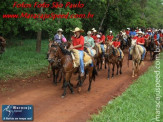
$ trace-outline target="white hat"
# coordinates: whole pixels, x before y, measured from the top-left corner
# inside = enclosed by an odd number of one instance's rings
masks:
[[[98,33],[96,37],[99,38],[101,37]]]
[[[136,33],[141,34],[142,34],[142,31],[139,31]]]
[[[93,30],[93,32],[98,32],[95,30]]]
[[[70,31],[75,32],[84,32],[84,30],[79,28],[80,27],[77,27],[73,30]]]
[[[126,28],[129,30],[130,30],[130,28]]]
[[[139,30],[140,31],[141,31],[140,27]]]
[[[62,32],[64,31],[60,28],[56,31],[61,32]]]
[[[109,32],[112,33],[112,31]]]
[[[90,35],[91,33],[91,31],[88,31],[87,34]]]
[[[92,28],[92,30],[95,30],[95,28]]]

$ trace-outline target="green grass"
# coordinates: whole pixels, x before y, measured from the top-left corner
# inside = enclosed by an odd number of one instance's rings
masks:
[[[138,78],[139,79],[133,82],[135,83],[131,85],[122,95],[111,101],[104,107],[103,108],[101,112],[100,110],[98,114],[92,115],[92,119],[87,121],[97,122],[153,122],[155,121],[156,105],[156,101],[155,78],[156,74],[153,72],[156,70],[155,65],[152,65],[146,73]],[[163,89],[163,54],[162,52],[160,63],[161,61],[161,66],[160,70],[161,72],[160,83],[162,87],[161,88],[161,95],[162,97]],[[163,100],[161,97],[161,103],[160,101],[161,107],[161,121],[163,122]]]
[[[46,54],[48,49],[48,40],[43,40],[42,42],[42,46],[41,53],[36,53],[36,40],[22,40],[24,41],[17,40],[12,40],[9,42],[7,42],[8,47],[7,48],[5,53],[2,54],[4,55],[0,55],[0,80],[5,80],[17,77],[25,77],[32,76],[38,74],[42,71],[46,71],[47,70],[48,62],[46,58]],[[15,41],[15,43],[13,42]]]

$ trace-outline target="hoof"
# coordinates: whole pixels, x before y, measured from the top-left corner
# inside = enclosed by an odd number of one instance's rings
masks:
[[[74,91],[72,91],[71,94],[74,94]]]
[[[61,98],[64,98],[66,96],[62,95]]]
[[[108,81],[110,78],[107,78]]]
[[[78,90],[78,92],[81,92],[81,87],[79,87]]]

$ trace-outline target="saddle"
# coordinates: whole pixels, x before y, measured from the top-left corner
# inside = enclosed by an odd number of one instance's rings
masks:
[[[80,65],[80,60],[79,51],[76,49],[72,49],[71,54],[73,60],[74,68],[77,67],[81,66]],[[92,63],[92,59],[90,55],[88,53],[84,52],[84,58],[83,56],[84,61],[84,65],[87,66]]]
[[[91,55],[94,57],[96,53],[96,51],[97,50],[93,49],[90,50],[90,48],[87,48],[89,55]],[[92,52],[91,54],[91,50],[92,50]],[[93,55],[92,54],[93,53]]]
[[[100,53],[102,53],[101,45],[97,43],[96,44],[97,48],[98,47]],[[104,49],[106,53],[106,49],[107,47],[104,43]]]

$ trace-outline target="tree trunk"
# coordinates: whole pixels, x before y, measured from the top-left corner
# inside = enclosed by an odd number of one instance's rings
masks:
[[[41,38],[42,40],[41,36],[42,34],[41,27],[40,29],[37,33],[37,37],[36,48],[36,52],[40,53],[41,49]],[[41,7],[40,10],[40,14],[44,13],[43,12],[43,7]],[[45,3],[44,2],[44,0],[41,0],[41,4]],[[37,22],[41,24],[41,21],[39,21]]]
[[[106,10],[102,20],[100,24],[99,30],[103,29],[102,28],[102,26],[107,14],[109,6],[109,0],[108,1],[108,2]]]

